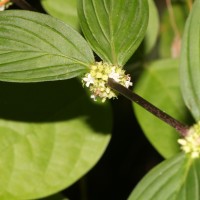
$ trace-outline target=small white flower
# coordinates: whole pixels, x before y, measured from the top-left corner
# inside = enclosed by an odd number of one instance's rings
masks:
[[[111,78],[115,80],[117,82],[121,81],[120,80],[120,76],[118,72],[117,74],[115,71],[115,68],[112,68],[112,72],[109,74],[109,78]]]
[[[89,96],[95,101],[97,101],[96,98],[96,96],[94,95]]]
[[[131,83],[131,78],[128,74],[126,77],[125,86],[126,88],[130,88],[128,87],[133,85],[132,81]]]
[[[90,66],[90,72],[85,74],[86,75],[82,78],[82,82],[87,88],[88,86],[91,93],[91,98],[95,100],[101,99],[103,103],[104,101],[105,103],[106,99],[117,98],[118,93],[117,93],[110,88],[109,88],[107,84],[108,78],[111,78],[120,84],[121,84],[126,87],[132,86],[130,75],[126,75],[124,70],[119,66],[106,63],[102,62],[97,62]]]
[[[198,158],[199,156],[199,152],[192,152],[191,157],[194,158]]]
[[[4,11],[5,9],[5,5],[1,5],[0,7],[0,11]]]
[[[133,83],[129,80],[125,82],[125,87],[128,88],[130,88],[128,87],[133,85]]]
[[[185,139],[178,139],[178,143],[182,145],[183,146],[185,146],[187,143]]]
[[[94,80],[92,76],[90,75],[92,74],[88,74],[88,76],[84,78],[83,77],[83,81],[87,82],[86,83],[86,87],[89,87],[91,85],[89,84],[94,84]]]

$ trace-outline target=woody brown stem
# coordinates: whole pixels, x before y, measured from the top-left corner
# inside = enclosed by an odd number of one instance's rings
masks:
[[[187,135],[189,128],[188,126],[183,124],[175,119],[152,104],[138,95],[133,92],[122,85],[114,81],[113,79],[109,78],[108,81],[108,86],[112,89],[121,94],[130,100],[136,103],[141,106],[148,111],[174,128],[179,132],[182,137],[184,137]]]

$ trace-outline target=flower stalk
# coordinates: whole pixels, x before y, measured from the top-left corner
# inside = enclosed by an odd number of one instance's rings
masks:
[[[130,90],[117,82],[111,78],[109,78],[107,83],[109,87],[127,98],[132,101],[143,107],[145,109],[157,117],[165,122],[169,125],[174,128],[179,132],[182,137],[186,137],[188,133],[189,129],[189,127],[188,126],[183,124],[172,117],[166,113],[162,111],[158,108],[146,100],[141,97]]]

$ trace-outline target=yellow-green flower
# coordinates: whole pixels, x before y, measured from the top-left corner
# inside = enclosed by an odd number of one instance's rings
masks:
[[[191,155],[192,158],[199,158],[200,156],[200,120],[198,123],[194,125],[190,128],[188,133],[186,137],[181,139],[178,139],[178,143],[181,145],[181,149],[186,153]]]
[[[117,97],[117,93],[110,89],[107,85],[108,78],[112,78],[113,79],[117,82],[126,87],[132,86],[130,75],[126,75],[125,72],[120,66],[112,65],[102,62],[96,62],[96,63],[90,66],[90,72],[86,74],[85,75],[82,80],[84,86],[85,84],[87,88],[88,87],[91,92],[91,98],[95,100],[98,98],[102,100],[103,103],[107,99],[115,98]]]

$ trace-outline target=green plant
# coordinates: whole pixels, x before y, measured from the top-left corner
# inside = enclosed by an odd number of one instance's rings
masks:
[[[159,60],[150,64],[145,59],[153,60],[150,54],[155,44],[158,33],[159,22],[156,8],[153,0],[100,0],[77,0],[78,14],[72,12],[72,15],[63,12],[61,3],[72,6],[70,10],[74,11],[76,5],[75,1],[60,1],[43,0],[42,4],[50,14],[63,20],[71,25],[77,30],[83,30],[85,40],[78,32],[59,20],[51,16],[34,12],[18,10],[0,12],[0,80],[7,82],[17,82],[27,86],[31,83],[67,80],[64,86],[67,94],[63,96],[66,104],[62,110],[57,108],[50,116],[44,115],[37,121],[39,115],[44,112],[41,105],[41,112],[36,114],[35,119],[21,120],[18,115],[15,119],[1,119],[0,154],[1,159],[0,190],[0,199],[34,199],[44,197],[57,192],[69,186],[90,170],[101,156],[109,142],[112,125],[111,109],[107,99],[116,98],[119,93],[139,104],[144,108],[138,107],[134,102],[134,110],[144,132],[153,145],[166,160],[150,172],[138,185],[133,191],[129,198],[130,200],[191,199],[195,200],[199,199],[199,143],[199,91],[199,34],[196,30],[199,26],[199,18],[200,0],[196,0],[185,25],[185,18],[181,15],[181,21],[184,27],[180,59],[162,59],[169,54],[167,41],[173,40],[172,56],[178,56],[181,36],[175,22],[171,1],[166,1],[174,33],[162,37],[159,49],[161,55]],[[142,74],[133,84],[130,78],[138,72],[135,63],[148,66],[143,69]],[[179,122],[180,121],[189,124],[192,119],[187,109],[188,107],[197,124],[190,127]],[[178,3],[179,8],[184,9],[193,2],[189,1]],[[143,108],[147,109],[159,118],[164,120],[168,125],[161,122],[152,115],[146,112]],[[127,89],[133,85],[134,91],[144,97],[147,101]],[[179,153],[180,149],[178,142],[182,145],[183,153]],[[157,107],[166,111],[170,116],[161,111]],[[158,107],[152,106],[148,101],[152,102]],[[53,104],[58,102],[56,95]],[[181,67],[178,73],[179,62]],[[180,91],[181,85],[182,95]]]

